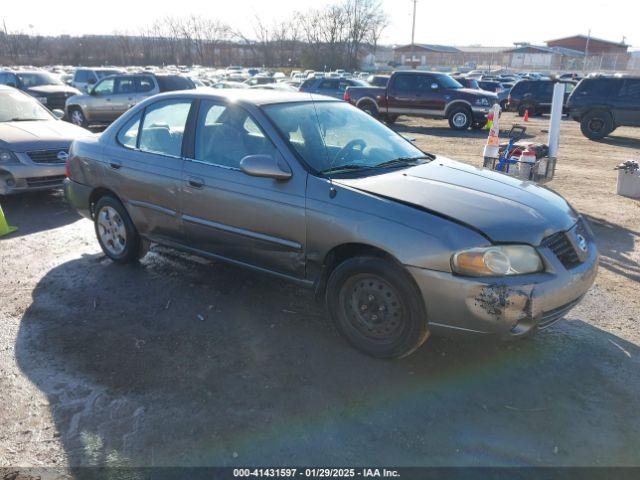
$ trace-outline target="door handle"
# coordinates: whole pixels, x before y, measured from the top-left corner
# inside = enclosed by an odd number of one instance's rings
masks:
[[[111,99],[110,98],[106,98],[105,101],[107,102],[111,102]]]
[[[120,161],[110,161],[109,163],[109,167],[115,170],[116,170],[120,169],[122,165]]]
[[[204,184],[204,180],[200,178],[196,177],[188,177],[188,185],[193,188],[199,189],[203,188]]]

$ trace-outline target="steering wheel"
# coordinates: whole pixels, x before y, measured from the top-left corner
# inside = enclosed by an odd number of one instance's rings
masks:
[[[353,152],[356,150],[356,147],[359,147],[360,152],[363,152],[367,145],[365,141],[361,139],[355,139],[348,142],[337,154],[334,161],[343,160],[348,160]]]

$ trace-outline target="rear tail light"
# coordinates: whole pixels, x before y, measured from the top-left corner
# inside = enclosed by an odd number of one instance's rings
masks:
[[[70,170],[69,163],[69,158],[67,158],[65,165],[65,177],[68,178],[70,177],[70,175],[69,168]]]
[[[351,101],[350,100],[350,96],[348,90],[345,90],[343,97],[343,100],[347,102]]]

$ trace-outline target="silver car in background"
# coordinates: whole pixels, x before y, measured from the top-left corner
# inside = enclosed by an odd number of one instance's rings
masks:
[[[97,239],[106,255],[116,262],[131,262],[143,255],[150,241],[262,271],[312,287],[325,304],[337,328],[351,344],[370,355],[385,358],[404,357],[419,347],[431,332],[443,334],[492,335],[516,339],[552,324],[578,303],[594,281],[599,256],[588,224],[562,197],[535,184],[426,153],[356,107],[328,97],[271,90],[231,89],[164,94],[145,100],[114,123],[100,137],[75,141],[70,155],[66,197],[77,210],[94,222]]]
[[[192,89],[196,87],[194,83],[190,78],[179,75],[163,74],[135,74],[131,75],[113,75],[102,79],[86,94],[73,96],[67,99],[65,106],[65,117],[74,124],[82,127],[109,124],[137,103],[150,96],[163,92]]]
[[[75,139],[91,135],[89,131],[60,120],[31,96],[11,87],[0,86],[0,195],[4,195],[36,190],[43,190],[61,187],[65,176],[65,165],[70,144]]]

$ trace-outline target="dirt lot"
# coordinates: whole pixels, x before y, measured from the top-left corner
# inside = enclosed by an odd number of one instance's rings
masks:
[[[375,361],[352,350],[328,326],[325,314],[304,289],[247,271],[157,247],[138,266],[118,267],[101,254],[90,223],[69,210],[59,193],[4,198],[1,203],[11,223],[21,230],[0,240],[0,466],[165,465],[559,465],[640,465],[640,331],[640,202],[615,196],[615,164],[640,156],[640,130],[621,128],[603,143],[583,139],[576,123],[564,121],[557,178],[550,184],[591,220],[602,256],[598,280],[583,302],[560,323],[530,339],[511,344],[431,338],[417,354],[398,362]],[[416,139],[421,148],[480,165],[484,132],[454,133],[443,121],[400,120],[396,129]],[[527,132],[544,141],[546,120],[531,119]],[[518,119],[507,113],[506,126]]]

